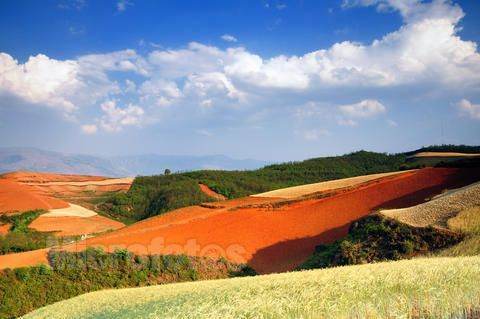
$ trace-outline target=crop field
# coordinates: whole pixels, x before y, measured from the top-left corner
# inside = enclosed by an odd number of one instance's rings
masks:
[[[328,269],[250,277],[188,283],[171,284],[160,286],[94,292],[48,306],[35,311],[24,318],[201,318],[393,318],[427,317],[432,318],[465,318],[474,311],[479,309],[472,308],[480,303],[480,256],[473,257],[441,258],[426,258],[394,262],[342,267]]]
[[[344,188],[351,187],[374,180],[386,177],[405,173],[405,171],[399,171],[401,172],[396,172],[373,174],[354,177],[335,180],[317,183],[295,186],[252,195],[254,197],[261,197],[278,198],[291,199],[315,193],[334,190]]]
[[[453,217],[463,210],[480,205],[480,183],[476,183],[459,189],[452,190],[436,197],[430,201],[411,207],[400,209],[385,210],[381,211],[382,214],[388,217],[394,218],[400,221],[416,227],[423,227],[435,225],[435,226],[446,227],[446,223],[448,219]]]
[[[456,245],[442,251],[437,255],[444,256],[467,256],[480,255],[480,206],[476,206],[465,210],[447,221],[448,228],[454,231],[462,233],[465,235],[465,240]]]
[[[449,152],[420,152],[413,155],[415,157],[476,157],[480,156],[480,154],[470,153]]]

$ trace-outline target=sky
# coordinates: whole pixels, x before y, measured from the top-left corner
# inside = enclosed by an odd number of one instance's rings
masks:
[[[445,143],[479,145],[480,141],[480,8],[480,1],[416,0],[348,0],[148,1],[133,0],[95,1],[91,0],[9,1],[0,1],[0,147],[34,147],[61,152],[100,155],[172,154],[179,155],[202,155],[221,154],[237,158],[251,158],[276,162],[347,153],[361,149],[392,153],[410,150],[426,145]]]

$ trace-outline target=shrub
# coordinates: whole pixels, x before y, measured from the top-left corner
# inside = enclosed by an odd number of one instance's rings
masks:
[[[352,224],[346,237],[331,244],[317,246],[314,253],[298,268],[302,269],[323,268],[340,265],[362,264],[387,260],[395,260],[403,258],[408,258],[420,254],[424,254],[454,245],[462,240],[464,236],[430,227],[422,228],[416,228],[376,214],[365,217]]]
[[[48,256],[51,267],[45,265],[0,271],[0,318],[15,318],[40,307],[87,292],[103,289],[143,286],[181,281],[189,281],[210,278],[225,278],[236,274],[243,275],[241,266],[226,262],[222,264],[218,262],[205,262],[204,258],[179,255],[165,255],[137,256],[125,250],[118,250],[113,253],[106,253],[99,249],[90,248],[81,252],[51,251]]]

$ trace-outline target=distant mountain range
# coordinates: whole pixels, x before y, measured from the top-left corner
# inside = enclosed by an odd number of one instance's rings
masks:
[[[0,148],[0,173],[4,172],[20,170],[78,174],[110,176],[129,176],[162,174],[168,167],[172,172],[205,169],[241,170],[258,168],[268,164],[263,161],[248,159],[235,159],[222,155],[200,156],[162,155],[152,154],[129,156],[106,157],[75,154],[68,154],[43,150],[34,148]]]

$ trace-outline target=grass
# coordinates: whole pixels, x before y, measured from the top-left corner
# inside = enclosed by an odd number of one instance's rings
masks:
[[[233,279],[174,284],[142,288],[101,291],[87,294],[40,309],[24,317],[27,318],[292,318],[467,318],[467,313],[480,303],[480,256],[473,257],[441,258],[426,258],[383,263],[343,267]]]
[[[176,282],[250,275],[254,274],[253,270],[247,266],[232,264],[225,260],[218,260],[180,255],[163,255],[139,256],[132,254],[125,250],[119,250],[113,253],[106,253],[97,249],[87,249],[86,251],[75,253],[59,251],[50,251],[49,256],[50,266],[29,267],[0,271],[0,318],[15,318],[40,307],[85,293],[102,289],[134,287]]]
[[[443,256],[465,256],[480,255],[480,207],[474,207],[469,209],[468,209],[461,212],[456,216],[447,221],[447,226],[452,230],[464,234],[465,238],[462,242],[454,246],[441,251],[438,255]]]

